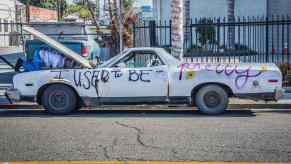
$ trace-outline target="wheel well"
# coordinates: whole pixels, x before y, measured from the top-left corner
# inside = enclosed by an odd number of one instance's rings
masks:
[[[76,88],[74,88],[71,86],[67,84],[61,83],[48,83],[50,84],[46,84],[39,88],[36,96],[36,100],[39,105],[42,105],[41,98],[42,95],[46,88],[52,85],[59,84],[67,86],[72,89],[75,94],[77,97],[78,101],[80,101],[81,100],[79,95],[75,89]],[[77,102],[79,103],[81,102]]]
[[[204,84],[200,84],[194,87],[191,92],[191,96],[193,99],[196,95],[198,91],[198,90],[207,85],[217,85],[223,88],[227,93],[229,97],[233,96],[234,95],[232,89],[228,86],[226,84],[218,83],[202,83]]]

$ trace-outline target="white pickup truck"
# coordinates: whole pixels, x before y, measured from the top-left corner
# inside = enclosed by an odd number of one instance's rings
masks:
[[[28,100],[35,101],[51,113],[56,114],[67,114],[83,106],[93,106],[105,104],[186,104],[197,106],[202,113],[209,114],[222,114],[227,108],[230,97],[237,97],[258,99],[265,100],[278,100],[282,94],[282,76],[280,71],[275,64],[228,64],[192,63],[182,62],[173,57],[163,49],[159,48],[131,48],[116,56],[96,68],[90,67],[86,60],[79,57],[74,61],[81,63],[82,68],[45,70],[19,73],[13,77],[13,88],[7,90],[7,94],[11,99],[20,100]],[[62,50],[67,57],[70,57],[70,53],[66,53]],[[74,59],[73,54],[70,58]],[[61,46],[56,44],[55,47]]]

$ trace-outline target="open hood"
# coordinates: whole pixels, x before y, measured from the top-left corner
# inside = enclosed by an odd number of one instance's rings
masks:
[[[27,26],[23,26],[23,30],[31,34],[36,37],[43,42],[47,44],[53,48],[54,48],[65,55],[65,56],[74,60],[82,65],[83,67],[88,68],[92,68],[92,67],[89,62],[89,61],[84,58],[80,55],[63,45],[55,40],[44,34],[38,31],[31,27]]]

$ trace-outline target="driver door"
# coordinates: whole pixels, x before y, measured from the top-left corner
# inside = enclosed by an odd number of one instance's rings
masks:
[[[167,98],[168,90],[168,74],[167,67],[157,54],[155,52],[147,51],[135,51],[130,53],[123,58],[117,62],[110,68],[109,68],[111,72],[119,72],[119,77],[109,82],[110,86],[110,90],[103,96],[109,97],[108,101],[113,101],[121,103],[138,103],[142,102],[146,103],[153,102],[165,102]]]

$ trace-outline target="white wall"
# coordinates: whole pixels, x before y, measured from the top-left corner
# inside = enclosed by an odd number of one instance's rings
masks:
[[[267,0],[237,0],[236,3],[236,7],[235,14],[238,16],[267,16]]]
[[[226,0],[191,0],[191,16],[192,18],[199,17],[226,17],[227,15],[227,7]],[[235,15],[240,17],[245,16],[266,16],[267,12],[267,4],[266,0],[236,0],[235,3]]]
[[[2,19],[11,20],[15,20],[15,0],[1,0],[0,3],[0,18]]]
[[[225,16],[227,7],[226,4],[226,0],[191,0],[190,5],[190,10],[191,18],[208,17],[212,17]]]

